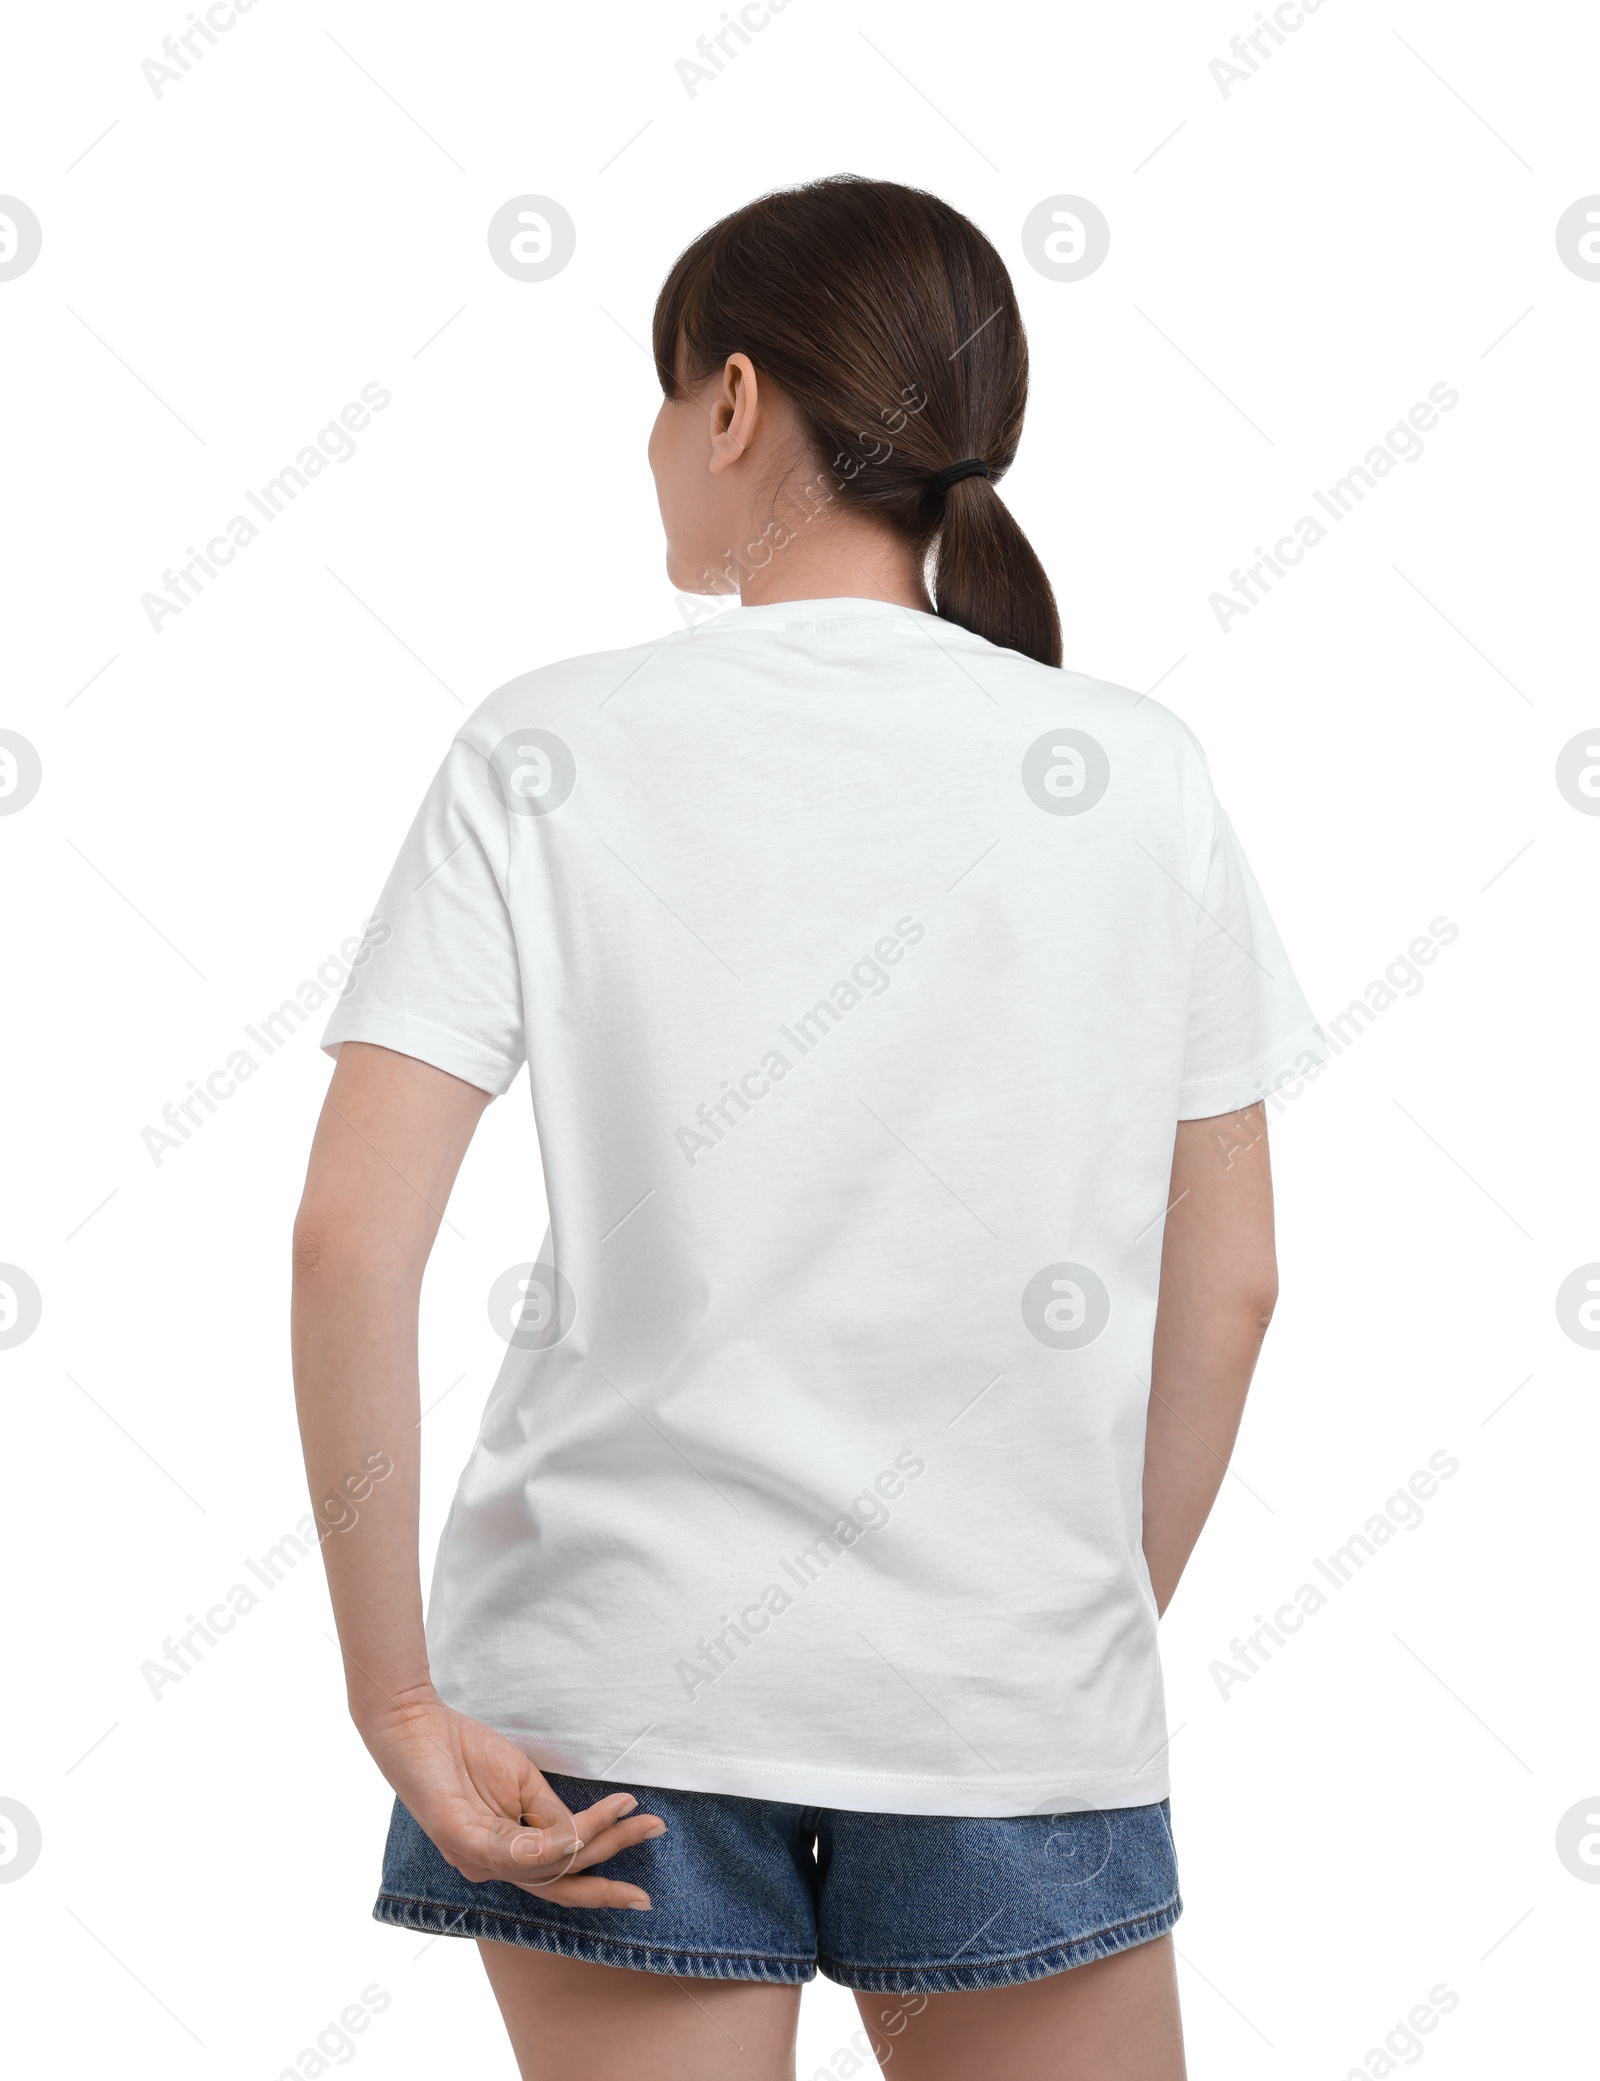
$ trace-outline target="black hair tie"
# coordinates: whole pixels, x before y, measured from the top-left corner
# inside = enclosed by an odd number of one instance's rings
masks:
[[[939,472],[933,479],[933,488],[942,493],[947,492],[954,484],[971,477],[991,478],[992,473],[986,462],[973,458],[958,462]]]

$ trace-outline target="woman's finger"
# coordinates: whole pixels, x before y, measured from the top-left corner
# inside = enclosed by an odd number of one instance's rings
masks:
[[[611,1795],[575,1816],[546,1785],[542,1792],[527,1800],[522,1809],[522,1821],[530,1833],[538,1834],[549,1846],[549,1855],[564,1854],[637,1807],[637,1800],[630,1792]]]
[[[523,1826],[499,1816],[464,1837],[446,1829],[433,1838],[447,1859],[475,1884],[494,1879],[525,1885],[547,1885],[650,1836],[664,1832],[664,1825],[654,1816],[629,1815],[601,1828],[586,1842],[574,1817],[567,1816],[557,1825],[541,1828]]]
[[[658,1837],[666,1832],[665,1825],[658,1817],[649,1815],[629,1815],[613,1825],[602,1829],[576,1848],[561,1855],[559,1869],[551,1872],[552,1878],[584,1871],[609,1859],[620,1851],[637,1843]]]
[[[572,1813],[548,1785],[541,1780],[539,1788],[524,1794],[522,1809],[523,1816],[539,1825],[546,1825],[549,1817],[572,1819]],[[595,1803],[585,1814],[595,1814],[605,1809],[618,1814],[638,1805],[632,1793],[618,1791]]]
[[[652,1904],[650,1896],[639,1889],[619,1882],[592,1877],[559,1879],[539,1886],[522,1882],[523,1889],[543,1899],[567,1906],[648,1909]]]
[[[625,1814],[637,1809],[637,1799],[631,1794],[610,1795],[572,1816],[586,1840],[596,1834],[600,1828],[610,1825]]]
[[[654,1816],[628,1815],[584,1840],[576,1839],[571,1825],[552,1833],[526,1830],[507,1838],[506,1849],[516,1876],[545,1883],[579,1872],[638,1842],[665,1832],[664,1825]]]

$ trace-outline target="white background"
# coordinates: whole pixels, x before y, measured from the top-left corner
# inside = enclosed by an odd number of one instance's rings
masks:
[[[1600,1790],[1592,1733],[1593,1614],[1575,1586],[1592,1523],[1597,1355],[1561,1332],[1556,1287],[1600,1251],[1595,1211],[1593,866],[1600,825],[1557,792],[1557,753],[1596,720],[1592,517],[1600,288],[1560,262],[1556,219],[1600,184],[1593,101],[1600,23],[1589,9],[1330,0],[1225,97],[1208,67],[1255,18],[1250,3],[967,10],[796,0],[692,98],[674,71],[721,7],[526,8],[261,0],[157,97],[140,72],[188,9],[101,3],[16,12],[0,77],[0,183],[42,221],[42,257],[0,290],[5,410],[5,714],[44,762],[38,798],[0,825],[14,1022],[1,1254],[41,1288],[42,1325],[0,1360],[10,1672],[0,1791],[38,1816],[44,1854],[0,1899],[11,1979],[0,2035],[22,2071],[274,2077],[374,1981],[392,1996],[354,2056],[372,2075],[513,2074],[473,1949],[368,1921],[388,1797],[345,1719],[324,1587],[308,1560],[157,1701],[140,1669],[305,1511],[286,1364],[288,1232],[327,1065],[312,1021],[159,1165],[140,1137],[363,922],[425,783],[466,710],[518,671],[676,626],[643,448],[658,396],[640,341],[672,255],[712,218],[766,188],[841,168],[930,186],[976,218],[1012,265],[1032,341],[1035,401],[1007,495],[1056,581],[1072,667],[1159,694],[1197,730],[1314,1005],[1332,1015],[1442,915],[1460,936],[1273,1125],[1284,1287],[1230,1482],[1164,1630],[1186,1913],[1177,1932],[1192,2071],[1199,2080],[1385,2072],[1371,2048],[1441,1981],[1460,1997],[1419,2054],[1437,2077],[1590,2071],[1592,2022],[1577,2004],[1600,1901],[1557,1857],[1557,1823]],[[544,1231],[525,1080],[479,1130],[430,1271],[424,1321],[427,1555],[499,1357],[486,1290]],[[154,633],[140,601],[372,381],[393,403],[200,598]],[[1440,381],[1461,402],[1271,596],[1223,632],[1208,601]],[[1460,1471],[1269,1664],[1222,1696],[1211,1667],[1440,1450]],[[517,283],[491,264],[484,231],[504,200],[553,195],[577,223],[577,257],[549,282]],[[1064,191],[1093,199],[1111,223],[1110,258],[1083,282],[1046,280],[1020,248],[1027,212]],[[822,1982],[806,1998],[800,2075],[847,2073],[851,2000]]]

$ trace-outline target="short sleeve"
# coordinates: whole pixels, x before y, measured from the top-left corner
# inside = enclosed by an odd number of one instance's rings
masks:
[[[1258,1101],[1288,1072],[1328,1060],[1329,1049],[1297,982],[1259,888],[1225,813],[1214,803],[1213,836],[1198,905],[1197,933],[1178,1118],[1197,1119],[1228,1112]]]
[[[509,849],[508,820],[484,756],[458,738],[433,779],[389,876],[320,1045],[335,1056],[344,1040],[374,1043],[425,1061],[496,1096],[506,1091],[525,1054],[521,973],[505,881]]]

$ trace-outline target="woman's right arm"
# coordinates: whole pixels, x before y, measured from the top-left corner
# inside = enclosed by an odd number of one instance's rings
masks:
[[[1237,1435],[1252,1374],[1277,1298],[1272,1187],[1264,1103],[1227,1116],[1181,1121],[1177,1126],[1162,1256],[1146,1434],[1143,1544],[1159,1613],[1165,1611],[1219,1491]]]
[[[292,1333],[296,1395],[306,1464],[341,1645],[351,1716],[387,1780],[448,1860],[473,1881],[506,1880],[570,1905],[649,1906],[638,1887],[571,1875],[662,1829],[653,1816],[630,1814],[632,1796],[619,1793],[572,1817],[531,1761],[506,1738],[442,1704],[429,1675],[418,1561],[420,1434],[417,1327],[422,1276],[450,1190],[489,1094],[416,1058],[349,1040],[341,1048],[315,1138],[295,1230]]]

